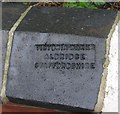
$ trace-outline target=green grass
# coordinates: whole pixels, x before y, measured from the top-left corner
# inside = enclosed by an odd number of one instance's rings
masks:
[[[77,8],[88,8],[97,9],[98,4],[99,5],[102,5],[106,3],[104,2],[94,2],[94,5],[93,2],[66,2],[68,3],[64,3],[64,7]]]

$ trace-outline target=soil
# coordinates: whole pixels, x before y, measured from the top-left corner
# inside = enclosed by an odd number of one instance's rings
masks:
[[[100,9],[115,10],[120,10],[120,1],[118,2],[107,2],[103,5],[99,6],[96,7]]]

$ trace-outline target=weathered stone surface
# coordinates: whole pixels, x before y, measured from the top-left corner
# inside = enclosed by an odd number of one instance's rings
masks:
[[[2,9],[1,13],[0,14],[2,14],[1,18],[2,17],[1,21],[2,19],[2,23],[0,23],[2,27],[1,37],[2,45],[0,44],[2,47],[2,55],[1,53],[2,58],[2,62],[0,60],[0,63],[2,63],[1,65],[2,68],[0,70],[1,74],[0,79],[0,93],[1,91],[2,86],[3,72],[5,59],[5,55],[7,43],[8,33],[11,28],[17,20],[23,11],[24,12],[26,10],[27,6],[26,6],[19,4],[16,3],[16,5],[13,3],[2,3],[2,5],[0,5],[0,9]]]
[[[4,71],[4,66],[5,58],[5,54],[7,46],[8,36],[8,31],[2,30],[2,68]]]
[[[55,108],[66,110],[79,110],[83,109],[90,110],[94,110],[97,102],[101,81],[103,70],[103,65],[105,61],[106,39],[114,22],[116,16],[116,12],[107,11],[101,10],[77,9],[57,8],[33,8],[28,14],[19,26],[16,32],[15,32],[12,50],[9,70],[8,74],[8,78],[7,89],[6,94],[10,101],[14,102],[27,104],[31,105]],[[3,30],[9,30],[12,24],[6,23],[9,19],[5,16],[3,16],[4,18]],[[7,17],[13,12],[7,13]],[[11,20],[14,20],[14,16],[13,16]],[[20,6],[21,8],[24,6]]]
[[[8,40],[8,31],[3,30],[1,31],[1,35],[2,37],[1,37],[1,42],[0,42],[2,44],[0,48],[3,50],[0,50],[1,51],[1,59],[0,59],[1,61],[0,62],[1,63],[1,66],[0,66],[1,68],[0,68],[1,77],[0,77],[0,85],[1,85],[0,87],[0,93],[2,88],[3,74],[4,73],[5,53],[6,52],[6,48],[7,48],[7,40]],[[2,42],[2,43],[1,42]],[[1,97],[1,96],[0,97]],[[1,99],[1,98],[0,99]]]
[[[21,32],[16,32],[14,38],[13,47],[12,51],[9,71],[8,75],[7,96],[9,97],[23,99],[33,101],[42,102],[52,103],[54,104],[67,105],[73,107],[78,107],[93,110],[97,101],[97,96],[99,91],[100,83],[101,78],[103,69],[102,66],[104,62],[105,56],[105,39],[90,37],[84,37],[72,35],[54,34],[41,33]],[[47,48],[47,44],[74,44],[86,44],[90,45],[88,49],[84,48],[77,49],[71,50],[72,47],[69,47],[67,51],[63,49],[54,50],[54,47],[51,47],[50,50],[44,50],[45,46],[40,51],[40,45],[37,48],[36,44],[45,44]],[[82,63],[88,63],[87,65],[79,67],[76,65]],[[61,54],[70,54],[65,57]],[[75,54],[77,54],[76,56],[75,58]],[[72,53],[74,56],[73,58]],[[79,58],[78,56],[79,53]]]
[[[11,3],[2,3],[2,29],[5,30],[10,30],[13,25],[17,20],[19,18],[22,12],[23,13],[25,11],[28,6],[22,5],[23,4],[19,4],[15,3],[17,4]]]
[[[93,36],[103,38],[107,38],[107,36],[109,33],[113,23],[116,16],[116,12],[112,11],[102,10],[86,9],[70,8],[33,8],[28,14],[25,19],[24,19],[20,25],[17,30],[20,31],[30,31],[34,32],[53,33],[57,33],[74,34],[84,36]]]
[[[113,11],[102,10],[88,9],[70,8],[57,8],[53,7],[49,8],[38,8],[34,7],[27,15],[18,28],[17,31],[29,31],[33,32],[52,33],[57,33],[74,34],[84,36],[93,36],[103,38],[107,38],[107,36],[109,33],[115,18],[117,12]],[[18,18],[22,12],[24,12],[27,7],[19,4],[16,5],[11,3],[3,3],[3,9],[2,13],[4,14],[2,18],[3,22],[3,29],[7,30],[11,28],[13,24]],[[100,20],[99,22],[97,21]]]

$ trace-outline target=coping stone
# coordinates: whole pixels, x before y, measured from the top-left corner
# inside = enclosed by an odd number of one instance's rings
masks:
[[[118,12],[103,10],[85,9],[63,8],[38,8],[34,7],[30,11],[21,23],[17,29],[14,36],[9,70],[8,74],[8,78],[6,94],[10,101],[12,102],[44,107],[53,108],[64,110],[85,111],[94,111],[97,101],[101,82],[103,70],[104,70],[103,65],[105,61],[106,40],[114,22]],[[15,10],[12,9],[16,8],[16,11],[21,13],[24,6],[19,5],[15,6],[8,4],[10,5],[5,4],[5,8],[3,4],[3,11],[8,13],[3,13],[3,27],[2,29],[6,31],[10,29],[13,24],[17,19],[18,13],[13,13]],[[51,45],[58,44],[62,45],[63,44],[67,45],[72,44],[72,45],[79,44],[88,44],[91,48],[87,50],[78,51],[76,50],[70,50],[70,48],[67,50],[56,50],[38,51],[37,45],[42,46],[46,44]],[[46,64],[40,67],[41,62],[46,63],[53,63],[57,62],[62,63],[62,62],[66,63],[96,63],[94,64],[89,64],[91,67],[76,69],[77,68],[71,69],[57,69],[57,67],[53,67],[54,64],[46,68]],[[78,61],[74,58],[71,60],[67,59],[60,59],[54,60],[53,57],[50,57],[50,54],[60,56],[60,53],[65,54],[73,54],[79,53],[79,56],[83,56]],[[7,18],[13,14],[11,18]],[[13,23],[9,23],[10,19]],[[11,12],[8,12],[10,10],[11,8]]]

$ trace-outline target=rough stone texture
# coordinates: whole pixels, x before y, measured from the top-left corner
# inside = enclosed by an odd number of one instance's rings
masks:
[[[88,109],[93,110],[97,101],[97,100],[102,72],[103,71],[102,66],[104,62],[105,48],[105,39],[90,37],[83,37],[71,35],[50,34],[44,33],[38,33],[20,32],[16,32],[14,38],[13,47],[12,51],[9,71],[8,78],[7,92],[7,96],[13,98],[17,98],[27,100],[38,102],[43,102],[63,105],[67,105],[72,107],[76,107]],[[96,68],[94,69],[52,69],[40,68],[36,69],[34,64],[37,62],[57,62],[56,60],[46,60],[44,59],[45,53],[86,53],[87,55],[86,60],[58,60],[58,62],[67,62],[73,63],[86,62],[94,62],[95,60]],[[35,46],[35,44],[64,44],[95,44],[96,46],[96,50],[78,51],[43,51],[37,52]],[[94,56],[96,56],[96,59],[94,59]]]
[[[2,43],[1,48],[3,50],[0,50],[1,54],[2,52],[1,56],[1,60],[0,58],[1,62],[0,63],[2,63],[0,67],[1,67],[0,71],[1,71],[0,83],[1,87],[0,85],[0,91],[1,93],[2,83],[3,75],[4,69],[5,55],[6,50],[7,46],[8,32],[9,31],[2,30],[1,33],[2,38],[1,39]],[[0,97],[1,97],[1,96],[0,95]]]
[[[74,108],[76,110],[85,109],[90,110],[94,110],[97,101],[101,78],[102,78],[103,67],[102,66],[104,62],[105,58],[105,42],[113,23],[116,16],[116,12],[100,10],[80,9],[55,8],[54,8],[33,8],[28,14],[19,26],[15,33],[11,56],[10,65],[8,76],[8,81],[6,94],[10,101],[14,102],[46,107],[50,108],[56,108],[65,110],[69,110],[70,107],[73,112]],[[80,44],[84,43],[93,44],[96,46],[95,51],[92,50],[88,51],[79,52],[80,54],[85,53],[87,56],[85,62],[90,62],[95,60],[95,69],[86,69],[82,70],[74,69],[69,70],[67,69],[46,69],[44,68],[40,69],[35,67],[35,62],[55,62],[52,60],[45,60],[43,59],[45,52],[37,52],[36,49],[35,44],[54,44],[52,43],[59,44]],[[16,17],[17,13],[13,13],[15,10],[7,11],[11,9],[15,9],[10,5],[10,6],[5,5],[6,7],[3,6],[3,11],[8,12],[3,15],[4,22],[3,20],[3,30],[9,30],[13,23],[9,22],[11,20],[14,22],[17,18]],[[77,51],[64,51],[64,53],[70,53],[75,54]],[[20,6],[16,11],[21,12],[24,6]],[[67,60],[58,60],[61,62],[72,62]],[[11,14],[16,14],[10,19],[8,18]],[[72,61],[78,63],[84,61]],[[50,51],[52,52],[47,51],[49,54],[54,52]],[[57,50],[55,53],[60,53]]]
[[[12,4],[14,3],[9,3],[5,4],[7,3],[2,3],[2,6],[0,3],[0,9],[3,9],[0,11],[0,13],[1,11],[0,16],[2,20],[1,21],[3,22],[0,22],[0,27],[2,27],[2,30],[5,30],[1,32],[1,37],[2,35],[1,42],[2,40],[2,45],[0,44],[2,47],[2,55],[1,53],[2,59],[2,63],[1,67],[2,67],[0,70],[1,71],[0,82],[0,90],[1,92],[2,82],[2,77],[4,65],[5,56],[7,41],[7,37],[9,36],[6,36],[8,31],[9,29],[10,31],[10,29],[17,20],[21,14],[23,12],[24,12],[27,7],[28,6],[21,5],[16,3],[16,5]]]
[[[5,58],[5,54],[7,46],[8,35],[8,31],[2,30],[2,70],[4,70],[4,66]]]
[[[19,4],[15,3],[17,4],[11,3],[2,3],[2,29],[5,30],[10,30],[10,29],[20,16],[22,12],[23,13],[25,11],[28,6],[22,5],[23,4]]]
[[[27,31],[42,32],[46,33],[50,32],[51,33],[59,33],[74,34],[84,36],[94,36],[99,37],[106,38],[114,21],[116,13],[116,12],[102,10],[86,9],[78,9],[70,8],[72,9],[66,8],[33,8],[26,17],[18,28],[18,31]],[[97,21],[100,20],[99,22]]]
[[[38,8],[34,7],[27,15],[20,25],[17,30],[20,31],[30,31],[35,32],[54,33],[59,33],[74,34],[84,36],[93,36],[103,38],[107,38],[107,34],[108,35],[113,22],[114,22],[115,17],[117,12],[104,10],[85,9],[81,9],[75,8],[77,9],[71,8]],[[13,5],[9,4],[3,4],[3,14],[6,14],[4,15],[3,16],[3,29],[10,29],[10,28],[12,24],[25,9],[25,8],[27,8],[22,5],[17,5],[13,7]],[[97,21],[100,20],[99,22]]]

